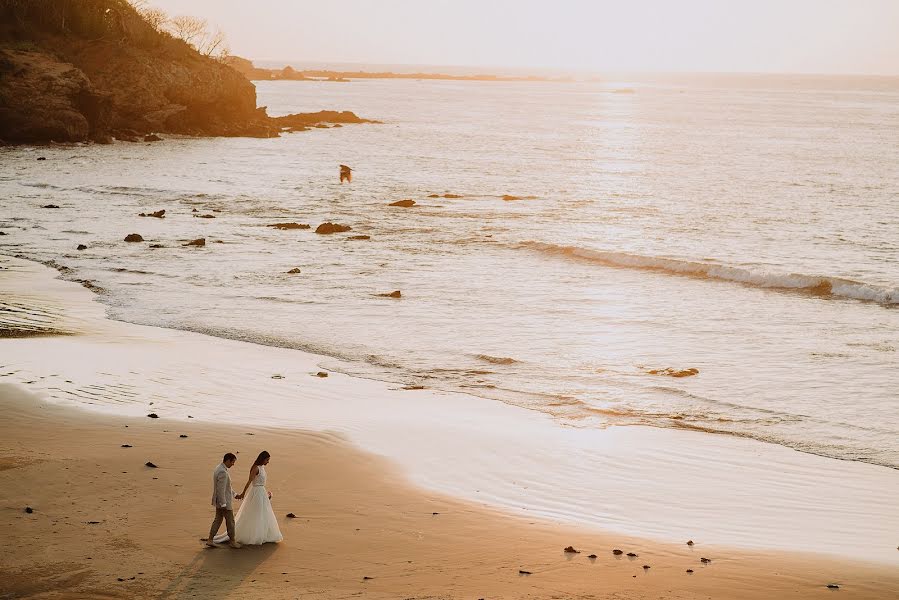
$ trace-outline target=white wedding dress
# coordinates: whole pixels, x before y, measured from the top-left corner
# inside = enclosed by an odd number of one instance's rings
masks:
[[[259,545],[269,542],[278,542],[283,539],[265,487],[266,479],[265,467],[260,465],[256,476],[243,499],[235,518],[235,536],[238,544]],[[228,533],[214,537],[214,542],[221,543],[229,540]]]

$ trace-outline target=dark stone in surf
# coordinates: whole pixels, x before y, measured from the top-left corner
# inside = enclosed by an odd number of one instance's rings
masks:
[[[345,232],[351,230],[350,226],[343,225],[330,222],[326,222],[321,224],[316,228],[315,233],[320,234],[329,234]]]
[[[185,246],[204,247],[205,245],[205,238],[199,238],[183,244]]]
[[[145,462],[145,466],[149,468],[159,468],[154,463],[148,461],[146,464]]]
[[[666,368],[664,369],[655,369],[647,371],[650,375],[660,375],[679,378],[694,376],[698,374],[699,370],[695,368],[690,368],[681,370],[670,368]]]
[[[155,249],[163,248],[165,247],[161,244],[152,244],[148,246],[150,247],[148,248]]]
[[[464,197],[461,195],[455,194],[451,194],[447,193],[449,194],[444,194],[443,197],[449,199],[459,199]]]
[[[47,205],[43,205],[42,208],[47,209],[57,209],[61,208],[57,205],[53,204],[49,204]]]
[[[79,244],[77,247],[77,250],[81,251],[82,250],[86,250],[87,248],[87,246],[83,244]]]
[[[374,578],[369,576],[365,576],[364,575],[363,580],[371,580]]]
[[[569,546],[562,550],[566,553],[580,553],[580,551],[576,550],[573,546]]]
[[[124,239],[125,242],[142,242],[144,241],[141,235],[140,234],[132,233],[133,234],[128,234]]]
[[[351,240],[369,240],[371,239],[369,235],[353,235],[355,236],[350,236],[346,239]]]
[[[301,269],[299,268],[295,268],[291,269],[286,273],[291,274],[297,274],[301,273]]]
[[[382,297],[386,297],[391,298],[398,299],[402,297],[401,291],[399,290],[395,290],[395,291],[387,293],[377,294],[377,296]]]
[[[328,377],[328,373],[326,372],[320,371],[316,373],[316,376],[320,378],[326,378]]]
[[[193,216],[196,218],[212,219],[216,218],[215,215],[209,214],[194,214]]]
[[[389,206],[402,207],[412,207],[417,203],[413,200],[409,199],[405,199],[403,200],[397,201],[389,204]]]
[[[432,194],[428,195],[428,198],[440,198],[440,195],[438,194]]]
[[[148,213],[139,213],[139,217],[144,217],[165,218],[166,209],[162,209],[157,211]]]
[[[46,157],[45,157],[41,156],[43,157],[39,157],[35,160],[39,161],[43,161],[47,160]]]
[[[155,413],[151,413],[147,415],[150,418],[155,419],[159,418],[157,414]]]
[[[695,543],[691,540],[690,540],[685,543],[689,546],[693,546],[694,544]]]
[[[280,223],[270,224],[266,226],[268,227],[275,228],[281,230],[306,229],[310,229],[312,227],[308,224],[305,224],[293,222],[286,222],[284,223]]]
[[[164,139],[159,136],[151,133],[144,136],[144,141],[147,142],[152,142],[161,141]]]

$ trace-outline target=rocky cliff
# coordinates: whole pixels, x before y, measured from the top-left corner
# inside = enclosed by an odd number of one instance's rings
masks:
[[[187,44],[153,28],[124,0],[0,0],[0,139],[7,142],[78,141],[108,141],[112,136],[129,140],[150,132],[221,136],[276,136],[279,129],[256,104],[255,88],[244,76],[225,64],[202,55]]]

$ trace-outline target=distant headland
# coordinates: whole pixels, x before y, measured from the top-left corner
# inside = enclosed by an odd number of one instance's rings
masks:
[[[318,69],[308,69],[300,70],[288,65],[282,68],[265,68],[256,66],[251,60],[233,55],[225,59],[226,63],[252,81],[271,80],[348,82],[354,79],[397,79],[420,80],[481,81],[510,82],[520,82],[573,81],[573,78],[565,76],[513,75],[479,74],[455,74],[432,72],[407,72],[348,70]]]

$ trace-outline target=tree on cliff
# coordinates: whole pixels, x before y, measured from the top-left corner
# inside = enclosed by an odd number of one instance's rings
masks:
[[[194,47],[197,51],[205,56],[222,59],[228,56],[229,52],[225,34],[219,29],[211,30],[206,19],[184,15],[179,15],[169,19],[167,25],[168,31],[177,38],[182,40]]]

